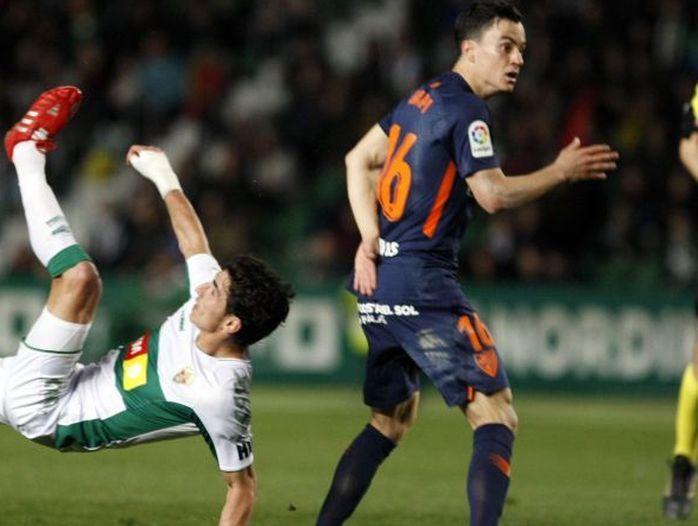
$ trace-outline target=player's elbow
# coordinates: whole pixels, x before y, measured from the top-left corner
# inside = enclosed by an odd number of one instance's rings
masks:
[[[493,194],[478,198],[477,199],[478,203],[484,210],[490,214],[495,214],[508,208],[507,203],[504,197],[500,195]]]
[[[344,159],[346,168],[350,174],[351,172],[351,168],[356,167],[361,165],[363,157],[360,150],[355,147],[346,154]]]
[[[364,173],[365,171],[373,169],[378,165],[374,158],[375,156],[370,149],[360,143],[359,143],[346,154],[344,159],[347,173]]]
[[[683,165],[695,179],[698,179],[698,133],[693,133],[690,137],[681,139],[679,146],[679,158]]]
[[[228,497],[234,500],[244,502],[254,502],[256,497],[257,483],[256,474],[254,468],[251,466],[242,471],[226,477],[226,481],[228,489]]]
[[[242,487],[237,488],[237,491],[235,497],[235,502],[239,509],[239,514],[248,521],[252,514],[256,500],[257,493],[256,484],[247,484]]]
[[[511,187],[503,173],[498,170],[489,170],[481,172],[468,179],[468,183],[473,196],[480,207],[490,214],[494,214],[511,207],[512,203],[512,198]]]
[[[682,138],[679,143],[678,154],[680,161],[685,165],[690,156],[691,150],[691,143],[689,138]]]
[[[210,253],[210,249],[206,238],[197,236],[191,237],[181,236],[178,242],[179,249],[185,259],[185,260],[195,255],[205,253]]]

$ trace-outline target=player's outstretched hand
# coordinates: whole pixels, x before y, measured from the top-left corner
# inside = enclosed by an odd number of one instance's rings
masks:
[[[136,169],[140,174],[153,182],[158,189],[163,199],[168,192],[175,189],[182,190],[177,176],[171,166],[166,154],[159,148],[152,146],[134,145],[129,148],[126,157],[126,163]]]
[[[377,274],[376,270],[377,250],[378,240],[365,240],[360,243],[356,253],[354,273],[353,289],[366,296],[371,296],[375,290],[377,285]]]
[[[565,181],[570,182],[599,179],[606,179],[608,171],[615,170],[619,154],[606,144],[596,144],[582,147],[579,137],[575,137],[566,147],[561,150],[553,164],[559,169]]]

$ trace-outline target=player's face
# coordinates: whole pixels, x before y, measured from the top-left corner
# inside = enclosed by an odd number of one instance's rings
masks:
[[[498,19],[483,32],[479,41],[474,41],[475,64],[482,89],[480,95],[486,97],[499,92],[509,92],[513,91],[524,63],[523,56],[526,45],[525,31],[522,24],[507,19]]]
[[[197,299],[190,316],[191,320],[201,331],[214,332],[220,328],[222,323],[227,315],[227,303],[231,281],[230,274],[226,271],[221,271],[215,277],[213,281],[199,285],[196,289]]]

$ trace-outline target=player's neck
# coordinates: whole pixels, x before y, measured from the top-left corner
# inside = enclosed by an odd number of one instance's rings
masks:
[[[476,95],[485,100],[489,95],[483,84],[477,81],[477,78],[473,71],[467,65],[464,58],[461,56],[456,62],[451,70],[453,71],[462,77]]]
[[[210,356],[217,358],[230,358],[243,359],[247,358],[247,348],[239,346],[232,342],[229,337],[222,338],[219,334],[213,333],[201,332],[196,339],[196,344],[199,350]]]

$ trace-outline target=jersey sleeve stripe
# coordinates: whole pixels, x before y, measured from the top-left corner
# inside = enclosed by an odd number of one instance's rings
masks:
[[[70,354],[78,354],[82,352],[82,349],[67,351],[61,351],[42,349],[37,348],[31,346],[27,344],[24,338],[21,343],[27,348],[33,351],[51,354],[67,355]]]

